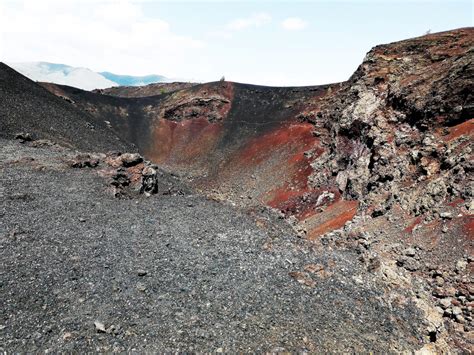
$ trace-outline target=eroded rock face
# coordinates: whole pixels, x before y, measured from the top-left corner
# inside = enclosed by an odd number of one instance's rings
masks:
[[[381,213],[390,209],[393,203],[400,203],[408,212],[416,215],[429,211],[449,199],[461,198],[466,199],[473,198],[467,174],[472,168],[471,147],[469,141],[472,137],[473,74],[472,59],[473,29],[464,29],[458,31],[435,34],[387,45],[377,46],[368,53],[362,64],[351,78],[336,95],[329,97],[321,106],[322,117],[331,136],[330,153],[324,157],[324,161],[314,160],[313,167],[329,166],[321,170],[316,168],[312,178],[315,185],[335,183],[345,198],[360,200],[364,209],[376,209]],[[452,138],[462,125],[467,134]]]
[[[427,331],[432,342],[439,345],[445,340],[466,351],[472,347],[469,338],[473,328],[473,314],[468,300],[472,298],[472,261],[469,257],[474,251],[472,213],[469,209],[473,199],[472,153],[474,125],[473,102],[473,61],[474,29],[462,29],[376,47],[368,53],[363,63],[347,83],[343,84],[337,94],[326,97],[313,114],[323,124],[318,136],[328,135],[328,151],[312,161],[313,172],[309,183],[316,189],[326,186],[337,186],[343,200],[358,201],[357,213],[347,215],[346,209],[334,209],[341,202],[337,202],[323,211],[300,221],[307,226],[309,238],[320,238],[324,244],[336,247],[352,245],[370,270],[373,258],[383,255],[385,264],[389,260],[416,282],[426,282],[432,296],[426,299],[432,304],[440,304],[426,313],[429,325]],[[369,232],[370,238],[361,238],[354,246],[352,241]],[[343,227],[339,220],[346,217]],[[417,248],[404,249],[408,244]]]
[[[211,123],[222,121],[227,115],[231,106],[231,101],[233,97],[233,84],[223,82],[212,85],[207,85],[192,87],[187,90],[175,92],[165,97],[161,103],[158,110],[154,113],[153,120],[157,120],[164,119],[178,122],[191,119],[205,119]]]

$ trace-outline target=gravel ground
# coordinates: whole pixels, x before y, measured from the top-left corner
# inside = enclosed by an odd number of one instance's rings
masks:
[[[0,138],[0,300],[0,351],[16,352],[59,351],[281,351],[397,351],[421,348],[420,311],[409,303],[397,302],[395,297],[387,297],[383,284],[372,274],[363,269],[355,253],[342,251],[322,252],[295,236],[286,223],[264,210],[251,214],[226,204],[188,193],[182,196],[158,194],[150,198],[115,199],[107,190],[106,182],[91,169],[71,169],[62,160],[71,152],[59,147],[33,147]],[[302,273],[308,264],[321,264],[322,271]]]

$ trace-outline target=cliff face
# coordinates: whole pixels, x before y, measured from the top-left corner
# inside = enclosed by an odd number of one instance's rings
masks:
[[[376,47],[369,52],[362,64],[340,92],[325,103],[322,118],[331,134],[331,144],[332,160],[339,161],[346,155],[347,140],[352,149],[348,161],[343,163],[330,173],[336,173],[337,184],[347,197],[361,198],[389,181],[392,186],[416,181],[421,176],[432,178],[453,164],[443,164],[446,157],[446,145],[455,138],[450,133],[471,125],[466,122],[474,117],[473,104],[473,64],[473,30],[461,30],[455,33],[450,32],[432,35],[388,45]],[[353,175],[362,175],[366,178],[358,179]],[[455,158],[449,150],[448,156]],[[413,206],[413,212],[420,212]]]
[[[313,173],[310,177],[310,185],[316,187],[336,185],[345,200],[358,200],[361,209],[375,216],[384,215],[396,203],[412,215],[431,213],[432,209],[456,199],[461,199],[467,202],[472,198],[472,188],[469,178],[472,168],[473,82],[473,29],[464,29],[457,31],[435,34],[414,39],[376,47],[369,52],[361,66],[336,94],[326,98],[319,108],[308,113],[316,124],[324,128],[321,132],[327,143],[327,153],[312,161]]]

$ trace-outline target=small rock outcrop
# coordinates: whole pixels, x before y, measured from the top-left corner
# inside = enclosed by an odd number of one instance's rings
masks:
[[[154,194],[158,193],[158,176],[157,167],[137,153],[109,152],[105,154],[79,154],[69,161],[69,165],[74,168],[98,168],[98,173],[107,179],[109,184],[112,188],[114,196],[119,197],[129,197],[135,193],[141,193],[148,197]]]

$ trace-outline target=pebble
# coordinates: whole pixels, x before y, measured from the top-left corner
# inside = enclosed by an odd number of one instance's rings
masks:
[[[441,212],[440,215],[441,218],[444,219],[452,219],[452,213],[448,212]]]
[[[444,315],[446,317],[451,317],[452,315],[452,310],[451,308],[447,308],[446,310],[445,308]]]
[[[451,303],[452,299],[450,298],[444,298],[439,301],[439,305],[444,309],[445,309],[451,306]]]
[[[463,106],[461,105],[457,105],[459,106],[455,106],[453,109],[453,110],[455,113],[459,113],[462,112],[463,108]]]
[[[452,310],[452,314],[456,316],[459,315],[463,314],[462,313],[462,309],[459,307],[453,307]]]
[[[107,329],[107,333],[110,334],[118,334],[120,330],[120,326],[112,325]]]
[[[445,281],[443,277],[439,276],[438,275],[435,279],[437,285],[440,286],[444,285]]]
[[[413,248],[407,248],[406,250],[405,248],[404,254],[408,256],[412,257],[416,255],[416,250]]]
[[[101,333],[105,333],[106,331],[105,326],[102,322],[98,321],[95,321],[94,324],[95,327],[97,332]]]
[[[138,291],[144,292],[145,290],[146,292],[146,285],[145,285],[142,283],[138,283],[136,287]]]
[[[140,269],[138,270],[137,271],[138,276],[143,276],[147,275],[148,272],[146,270]]]
[[[458,271],[462,271],[466,269],[468,263],[466,262],[468,261],[462,260],[458,260],[456,263],[456,270]]]
[[[451,286],[452,287],[438,287],[433,290],[433,295],[439,298],[451,297],[455,296],[456,290],[455,288]]]

